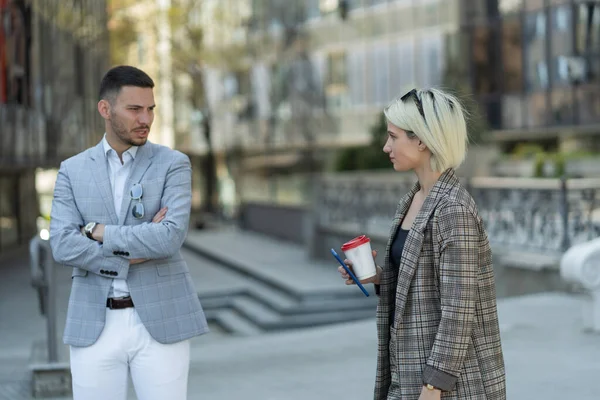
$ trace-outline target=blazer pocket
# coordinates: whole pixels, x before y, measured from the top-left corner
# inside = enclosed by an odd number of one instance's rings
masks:
[[[72,274],[72,278],[76,276],[84,277],[88,275],[88,271],[86,270],[74,267],[73,270]]]
[[[166,276],[187,273],[185,272],[189,272],[186,262],[174,262],[176,263],[157,266],[157,274],[160,276]]]

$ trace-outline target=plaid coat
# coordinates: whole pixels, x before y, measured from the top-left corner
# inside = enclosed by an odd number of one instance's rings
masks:
[[[394,218],[385,256],[385,262],[378,291],[380,296],[377,312],[378,353],[374,400],[398,399],[417,400],[425,382],[442,389],[442,399],[479,400],[506,400],[505,373],[500,337],[491,250],[486,233],[474,201],[450,169],[443,173],[427,197],[415,220],[406,240],[399,269],[390,265],[390,249],[395,233],[410,205],[414,195],[420,188],[418,183],[401,200]]]

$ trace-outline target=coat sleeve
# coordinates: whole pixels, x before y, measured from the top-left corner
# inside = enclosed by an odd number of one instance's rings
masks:
[[[51,212],[50,233],[50,243],[55,261],[66,266],[80,268],[104,277],[100,271],[105,269],[113,271],[117,274],[108,278],[126,279],[129,269],[129,260],[111,253],[105,254],[102,245],[83,236],[80,230],[84,222],[75,200],[69,175],[67,163],[63,162],[60,167],[55,185],[54,195]]]
[[[431,352],[423,372],[423,381],[445,391],[453,390],[460,375],[460,371],[468,351],[475,319],[479,262],[479,247],[481,238],[479,226],[477,219],[467,208],[459,204],[451,204],[441,210],[438,217],[438,226],[442,240],[440,248],[439,277],[439,285],[441,305],[441,319]]]
[[[109,225],[105,227],[103,247],[104,254],[108,256],[115,251],[126,251],[131,259],[162,259],[171,257],[179,251],[186,237],[191,209],[191,165],[188,157],[178,152],[178,157],[174,160],[167,174],[160,207],[169,207],[165,219],[159,223],[145,223],[133,226],[123,225]]]

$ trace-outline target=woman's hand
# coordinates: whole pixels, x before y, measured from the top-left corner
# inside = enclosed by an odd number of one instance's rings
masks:
[[[382,268],[376,265],[376,275],[372,277],[361,280],[361,284],[372,283],[377,285],[380,283],[380,279]],[[338,267],[338,271],[341,275],[342,279],[344,279],[346,285],[351,285],[355,283],[350,276],[342,266]],[[349,269],[354,273],[352,265],[352,261],[345,259],[344,262]],[[377,250],[373,250],[372,253],[374,261],[377,254]]]
[[[441,398],[441,390],[437,389],[430,390],[425,386],[423,386],[421,393],[418,400],[440,400]]]

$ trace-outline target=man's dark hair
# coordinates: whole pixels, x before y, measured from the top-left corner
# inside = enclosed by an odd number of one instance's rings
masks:
[[[111,69],[105,74],[100,84],[99,98],[107,100],[112,103],[120,91],[123,86],[132,86],[144,88],[154,88],[154,82],[146,73],[139,69],[132,66],[125,66],[118,66]]]

